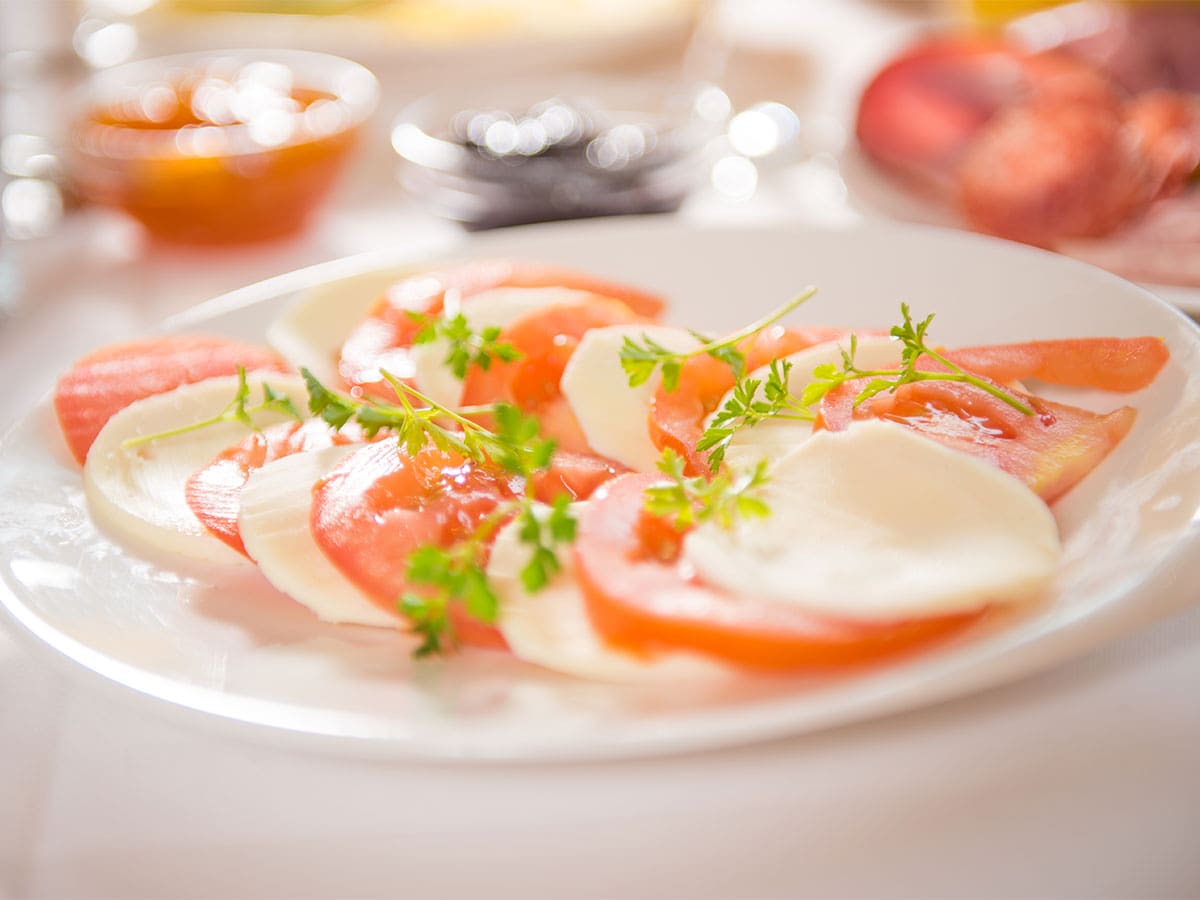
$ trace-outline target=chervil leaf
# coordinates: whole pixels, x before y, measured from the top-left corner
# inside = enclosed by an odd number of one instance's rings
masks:
[[[800,295],[758,321],[723,338],[708,340],[696,332],[692,332],[701,342],[698,347],[690,351],[679,353],[670,351],[644,333],[639,342],[629,337],[624,339],[619,355],[622,367],[628,378],[629,386],[635,387],[648,382],[656,371],[661,371],[662,387],[669,392],[677,390],[683,365],[687,360],[702,355],[708,355],[728,364],[738,379],[744,374],[746,356],[737,348],[741,342],[759,333],[812,297],[816,292],[816,288],[808,288]]]
[[[306,368],[301,368],[301,374],[305,382],[309,398],[309,409],[312,414],[321,418],[335,429],[339,429],[352,419],[363,405],[343,397],[328,389]],[[374,430],[370,430],[365,421],[361,423],[368,428],[368,436],[373,435],[381,426],[377,425]]]
[[[735,377],[741,377],[745,370],[745,355],[731,345],[717,346],[707,351],[709,356],[728,365],[734,372]]]
[[[691,478],[684,476],[684,460],[668,447],[659,459],[658,468],[670,480],[665,483],[652,485],[644,491],[644,506],[649,513],[671,520],[677,529],[684,530],[697,523],[714,520],[722,527],[730,529],[737,520],[769,515],[769,508],[757,493],[768,481],[766,461],[761,461],[754,469],[744,472],[724,472],[709,480],[702,476]]]
[[[855,397],[854,404],[859,405],[885,392],[894,392],[902,385],[924,381],[950,381],[971,384],[1026,415],[1032,415],[1035,410],[1016,395],[985,379],[964,370],[927,344],[926,337],[934,318],[933,313],[914,324],[908,303],[901,303],[901,322],[890,329],[890,334],[899,342],[901,349],[901,367],[889,370],[865,370],[858,367],[855,360],[858,340],[852,335],[849,351],[842,351],[843,363],[840,371],[823,366],[814,371],[814,383],[802,394],[801,402],[810,405],[818,401],[829,391],[849,380],[870,379]],[[924,371],[916,367],[923,357],[928,357],[944,366],[944,371]]]
[[[792,363],[786,360],[774,360],[769,366],[766,380],[742,376],[735,384],[730,397],[714,417],[696,445],[697,452],[706,452],[710,469],[715,473],[724,461],[727,450],[736,435],[743,429],[752,427],[767,419],[781,419],[811,421],[814,417],[805,404],[791,394],[788,385]]]
[[[548,516],[546,524],[553,542],[560,544],[569,544],[575,542],[577,530],[577,521],[573,516],[570,510],[571,498],[565,493],[555,498],[550,515]]]
[[[469,367],[476,366],[485,371],[489,370],[494,360],[510,362],[521,358],[521,353],[511,344],[499,340],[502,329],[496,326],[485,326],[477,330],[473,329],[462,311],[450,316],[439,316],[417,312],[408,312],[409,318],[421,325],[413,339],[416,344],[429,343],[439,339],[447,343],[447,352],[443,362],[460,381],[465,378]]]
[[[529,548],[529,556],[520,574],[527,591],[540,590],[560,567],[558,548],[574,540],[575,526],[567,496],[558,497],[545,518],[536,513],[533,492],[536,476],[551,465],[555,443],[540,436],[539,422],[510,403],[470,409],[471,413],[490,412],[496,427],[490,431],[460,412],[444,407],[385,371],[383,376],[396,392],[398,405],[344,397],[327,389],[306,372],[313,409],[334,415],[344,423],[352,418],[373,434],[386,429],[394,432],[407,453],[414,456],[430,443],[443,450],[456,452],[480,465],[502,469],[524,480],[526,494],[497,506],[470,535],[447,546],[431,545],[420,547],[409,556],[406,572],[408,581],[420,590],[407,591],[399,598],[398,607],[422,641],[415,654],[422,657],[444,653],[457,645],[447,607],[452,603],[462,603],[467,614],[483,622],[494,622],[500,602],[490,583],[484,564],[486,549],[499,526],[516,515],[518,519],[518,539]],[[445,426],[448,419],[458,430]]]
[[[237,382],[234,395],[227,405],[216,415],[181,426],[150,434],[130,438],[122,442],[122,448],[136,447],[155,441],[179,436],[224,423],[238,423],[253,431],[259,431],[253,416],[270,411],[280,413],[302,421],[302,418],[289,398],[276,392],[264,381],[261,385],[264,400],[256,405],[248,406],[251,394],[245,367],[237,366]]]

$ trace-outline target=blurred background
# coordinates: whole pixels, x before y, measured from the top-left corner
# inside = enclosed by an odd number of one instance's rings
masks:
[[[1200,8],[1191,3],[1040,3],[1015,0],[217,0],[0,0],[0,153],[3,241],[0,257],[0,319],[21,320],[19,331],[0,325],[0,351],[51,341],[66,358],[218,293],[302,265],[383,247],[431,245],[466,230],[611,214],[674,214],[687,223],[798,220],[840,228],[872,215],[967,227],[1062,250],[1156,286],[1188,312],[1200,312],[1200,213],[1195,169],[1200,159]]]

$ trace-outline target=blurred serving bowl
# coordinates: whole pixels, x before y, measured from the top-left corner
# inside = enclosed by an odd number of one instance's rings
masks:
[[[78,96],[66,156],[72,185],[87,200],[124,209],[157,237],[186,243],[231,244],[281,237],[299,231],[329,190],[346,161],[362,125],[378,103],[379,85],[372,73],[357,63],[321,53],[274,50],[226,50],[183,54],[135,62],[97,73]]]
[[[729,114],[729,100],[715,85],[644,79],[577,79],[552,84],[536,80],[485,91],[444,91],[419,100],[401,113],[392,134],[392,145],[403,161],[400,179],[407,190],[436,213],[475,229],[590,216],[674,211],[705,172],[706,150],[720,133]]]

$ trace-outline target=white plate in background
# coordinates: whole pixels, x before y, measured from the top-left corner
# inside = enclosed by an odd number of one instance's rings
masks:
[[[849,204],[864,215],[911,223],[961,229],[966,227],[960,216],[949,206],[912,188],[871,161],[854,143],[839,158],[839,170],[847,187]],[[1143,287],[1178,307],[1190,316],[1200,317],[1200,286],[1166,285],[1144,283]]]

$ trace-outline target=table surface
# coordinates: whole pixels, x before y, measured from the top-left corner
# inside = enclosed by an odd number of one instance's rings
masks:
[[[724,751],[609,764],[516,766],[367,763],[284,752],[160,715],[55,660],[4,624],[0,636],[0,897],[412,896],[417,897],[1200,896],[1200,766],[1200,609],[1193,609],[1046,674],[933,708],[813,735]],[[41,397],[73,358],[100,344],[146,330],[165,316],[251,281],[326,259],[455,232],[408,205],[390,174],[391,159],[381,148],[367,153],[311,232],[293,242],[231,253],[215,266],[207,256],[144,246],[137,231],[115,215],[74,213],[51,239],[20,246],[26,294],[0,331],[0,432]],[[829,161],[810,158],[765,169],[758,195],[742,204],[702,191],[679,214],[684,221],[840,221],[856,216],[851,202],[811,203],[813,189],[829,184]]]

